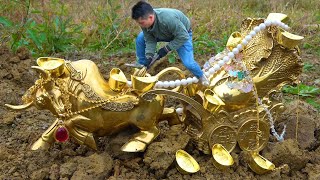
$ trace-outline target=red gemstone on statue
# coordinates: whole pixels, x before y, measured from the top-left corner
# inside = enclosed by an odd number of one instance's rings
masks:
[[[58,127],[58,128],[55,133],[55,137],[57,141],[62,142],[64,142],[68,140],[69,136],[69,135],[68,131],[65,127],[62,126]]]

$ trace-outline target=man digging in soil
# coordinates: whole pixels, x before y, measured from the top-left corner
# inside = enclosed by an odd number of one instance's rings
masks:
[[[151,5],[144,1],[140,1],[132,7],[132,17],[138,24],[142,30],[136,39],[136,52],[138,59],[138,63],[148,68],[152,65],[155,61],[160,59],[167,55],[171,51],[176,50],[184,66],[197,77],[201,81],[203,85],[208,86],[209,82],[198,64],[194,59],[193,51],[192,38],[192,33],[190,21],[181,11],[175,9],[165,8],[160,8],[154,9]],[[159,49],[155,54],[157,42],[168,42],[165,46]]]

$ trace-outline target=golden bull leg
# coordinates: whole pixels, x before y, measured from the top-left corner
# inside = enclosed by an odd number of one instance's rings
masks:
[[[87,132],[76,127],[72,127],[74,128],[68,128],[70,134],[77,142],[77,143],[86,145],[91,148],[95,150],[97,150],[97,148],[95,140],[92,133]]]
[[[146,146],[152,142],[160,133],[160,130],[155,126],[151,128],[147,131],[140,131],[140,132],[135,134],[133,138],[129,140],[126,144],[121,147],[121,150],[125,152],[143,152],[146,148]]]
[[[31,148],[32,150],[43,149],[49,149],[51,145],[51,144],[55,142],[54,135],[54,133],[58,123],[58,118],[42,135],[32,146]]]

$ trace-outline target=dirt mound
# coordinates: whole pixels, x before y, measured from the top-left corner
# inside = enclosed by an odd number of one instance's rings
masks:
[[[239,150],[232,152],[235,163],[232,167],[223,172],[216,169],[213,165],[211,156],[199,152],[189,141],[189,136],[183,133],[181,125],[170,127],[164,122],[160,124],[161,134],[147,149],[145,153],[121,153],[120,148],[136,130],[132,129],[109,137],[101,137],[97,139],[98,151],[94,151],[86,147],[73,142],[57,143],[47,151],[31,151],[30,147],[52,123],[55,119],[49,111],[40,111],[33,108],[25,111],[17,112],[9,111],[4,105],[5,103],[14,104],[21,104],[20,98],[27,89],[32,86],[38,75],[29,68],[37,63],[31,58],[26,49],[19,49],[17,54],[12,54],[7,47],[0,47],[0,102],[0,143],[0,179],[132,179],[281,179],[285,178],[296,179],[320,179],[320,139],[319,116],[311,107],[301,102],[287,105],[287,110],[282,117],[281,122],[287,125],[285,142],[270,142],[267,147],[263,150],[262,155],[272,161],[278,168],[273,172],[263,175],[257,175],[251,171],[246,162],[244,153]],[[180,174],[175,167],[175,152],[179,149],[185,149],[199,162],[201,169],[198,173],[187,175]],[[112,67],[120,67],[124,72],[128,73],[132,70],[124,66],[124,63],[134,61],[134,55],[128,55],[102,60],[92,58],[98,65],[103,75],[107,78]],[[163,64],[155,64],[154,73],[158,72]],[[299,128],[297,135],[298,142],[295,141],[297,123]],[[299,122],[296,121],[296,114],[299,109]],[[173,64],[182,67],[179,63]],[[279,124],[280,130],[283,124]]]

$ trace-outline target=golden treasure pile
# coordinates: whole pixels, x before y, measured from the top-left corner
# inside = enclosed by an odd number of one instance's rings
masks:
[[[300,53],[298,46],[303,37],[289,33],[286,23],[288,18],[285,14],[272,13],[265,19],[255,19],[247,18],[242,23],[240,31],[231,34],[224,51],[213,57],[205,64],[204,71],[210,82],[209,87],[202,86],[194,76],[186,78],[183,72],[179,68],[171,67],[164,69],[156,75],[148,74],[146,68],[135,69],[129,81],[119,68],[115,68],[110,71],[110,77],[108,81],[104,79],[95,63],[89,60],[69,61],[60,58],[42,57],[37,59],[38,66],[31,67],[41,75],[33,86],[29,88],[22,98],[24,105],[5,105],[12,109],[19,110],[34,106],[40,109],[50,110],[56,117],[55,121],[32,146],[32,150],[47,149],[55,142],[63,142],[71,138],[80,144],[86,145],[93,149],[97,149],[94,136],[103,136],[118,132],[132,124],[140,129],[120,150],[127,152],[142,152],[159,135],[160,131],[157,126],[159,121],[168,120],[170,125],[183,124],[187,133],[192,137],[192,141],[198,149],[207,154],[212,154],[215,167],[222,170],[234,164],[230,154],[237,145],[250,156],[249,166],[255,173],[262,174],[275,169],[275,165],[263,157],[258,153],[268,144],[270,134],[282,142],[284,130],[279,136],[273,125],[277,117],[284,109],[283,104],[274,98],[283,85],[295,82],[302,71]],[[176,159],[179,171],[183,173],[196,173],[201,167],[184,149],[176,152]],[[182,101],[182,108],[165,108],[165,99],[168,95]],[[170,73],[176,73],[180,78],[169,81],[158,80]]]

